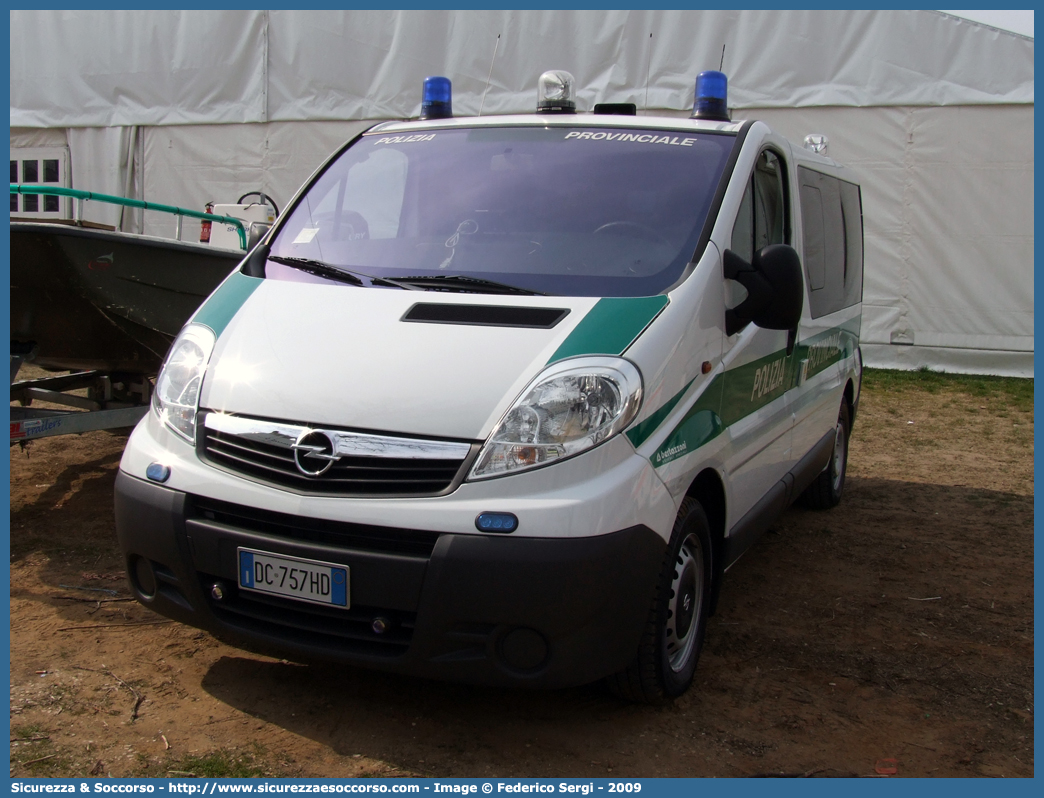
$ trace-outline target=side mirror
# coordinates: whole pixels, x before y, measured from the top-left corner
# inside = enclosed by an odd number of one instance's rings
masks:
[[[241,268],[242,273],[253,277],[264,278],[266,274],[265,268],[268,256],[270,253],[270,247],[266,244],[262,244],[252,249],[242,263]]]
[[[253,222],[249,227],[247,239],[247,252],[251,251],[263,238],[271,228],[272,224],[261,222]]]
[[[740,282],[748,292],[747,298],[735,308],[726,311],[726,335],[734,335],[750,322],[763,329],[784,330],[795,330],[800,319],[804,295],[800,260],[795,250],[786,244],[768,245],[755,253],[751,264],[730,250],[725,250],[723,258],[724,277]]]

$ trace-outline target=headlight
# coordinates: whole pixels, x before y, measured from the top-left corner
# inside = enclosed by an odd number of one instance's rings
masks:
[[[190,442],[194,442],[196,417],[201,385],[215,342],[215,336],[209,328],[195,323],[184,328],[175,341],[157,379],[152,405],[160,419],[175,432]]]
[[[480,479],[507,474],[552,463],[594,447],[626,428],[635,416],[641,404],[642,382],[638,369],[628,361],[611,357],[584,357],[560,361],[545,369],[529,386],[501,420],[481,451],[469,479]]]

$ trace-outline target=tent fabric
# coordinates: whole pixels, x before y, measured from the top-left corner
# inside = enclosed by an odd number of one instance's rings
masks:
[[[1032,353],[921,346],[901,346],[884,344],[862,343],[861,348],[864,364],[869,367],[886,369],[911,370],[927,369],[956,374],[970,374],[1030,378],[1034,377]]]
[[[259,12],[232,11],[10,11],[11,35],[11,127],[69,127],[180,124],[204,121],[219,123],[257,121],[263,111],[265,87],[263,50],[265,17]]]
[[[11,11],[11,146],[68,146],[73,186],[202,210],[206,202],[233,202],[248,191],[265,191],[284,209],[302,184],[333,152],[372,123],[418,114],[421,77],[434,73],[452,76],[457,115],[533,110],[537,74],[547,68],[566,68],[576,76],[581,110],[603,101],[635,102],[644,113],[688,116],[696,72],[718,66],[723,43],[734,119],[761,119],[799,146],[807,133],[826,134],[829,156],[853,169],[862,186],[866,251],[862,339],[867,365],[1023,376],[1033,375],[1033,40],[930,11],[699,12],[194,11]],[[175,219],[156,212],[115,217],[113,209],[87,202],[85,218],[155,235],[173,236]],[[193,224],[184,224],[183,239],[198,233]]]
[[[862,339],[865,343],[918,350],[894,362],[905,363],[923,356],[921,364],[956,371],[1032,376],[1034,257],[1034,120],[1032,107],[1010,105],[945,108],[884,108],[760,109],[750,112],[796,143],[811,131],[827,135],[829,156],[851,168],[862,185],[865,258]],[[967,350],[964,358],[956,358],[944,350]],[[893,361],[867,355],[870,365]]]
[[[127,196],[133,193],[133,188],[129,182],[133,177],[133,162],[136,131],[135,127],[114,127],[104,128],[88,127],[68,129],[69,148],[71,157],[71,187],[119,196]],[[119,227],[122,220],[127,220],[134,215],[132,211],[118,206],[92,203],[91,220]],[[122,228],[129,231],[127,224]]]
[[[11,124],[14,128],[205,124],[281,121],[404,118],[419,113],[421,79],[430,74],[448,75],[454,82],[454,106],[459,114],[527,112],[535,106],[535,78],[545,69],[565,69],[575,74],[579,108],[588,110],[597,102],[633,102],[646,111],[691,110],[695,75],[702,69],[718,69],[724,45],[725,71],[731,76],[730,105],[735,108],[993,105],[1033,103],[1033,40],[931,11],[345,11],[255,11],[237,10],[143,11],[11,11]]]

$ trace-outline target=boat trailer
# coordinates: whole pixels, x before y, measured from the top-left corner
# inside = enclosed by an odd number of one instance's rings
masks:
[[[24,448],[29,442],[40,438],[98,430],[132,427],[148,412],[152,389],[150,377],[140,374],[108,374],[97,371],[82,371],[21,381],[15,381],[23,362],[32,358],[32,353],[11,353],[11,369],[10,445],[21,444]],[[56,408],[33,407],[34,401],[60,406]]]

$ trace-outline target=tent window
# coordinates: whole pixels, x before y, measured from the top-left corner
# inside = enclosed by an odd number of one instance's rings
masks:
[[[11,183],[46,185],[69,187],[68,174],[68,151],[64,148],[15,148],[11,149],[10,169]],[[11,194],[10,214],[31,218],[69,218],[69,199],[45,194],[29,194],[23,195]]]

